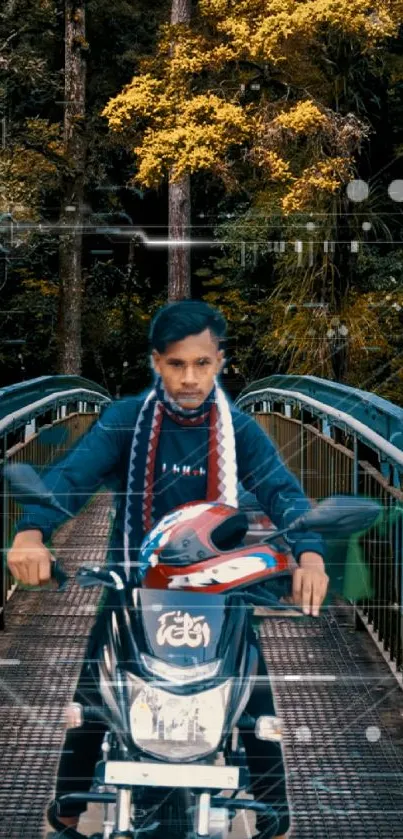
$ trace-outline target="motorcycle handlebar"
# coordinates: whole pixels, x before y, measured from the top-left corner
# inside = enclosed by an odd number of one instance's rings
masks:
[[[83,720],[86,722],[97,722],[105,720],[105,712],[102,707],[92,706],[83,706],[82,708]]]
[[[248,590],[240,591],[228,590],[227,595],[237,593],[241,596],[245,603],[255,606],[264,606],[279,609],[290,609],[289,604],[284,604],[280,602],[278,597],[274,592],[270,592],[270,587],[268,581],[266,581],[267,586],[266,590],[262,591],[262,581],[256,581],[254,585],[250,584],[250,590],[256,586],[256,592],[252,593]],[[59,561],[52,557],[51,568],[51,579],[57,583],[57,591],[61,593],[66,590],[70,578],[63,568]],[[291,571],[287,572],[279,571],[278,575],[274,572],[271,576],[270,580],[275,581],[277,577],[292,577]],[[295,603],[292,608],[299,610]]]
[[[58,585],[58,591],[61,592],[65,591],[69,580],[69,576],[64,570],[60,564],[57,560],[53,558],[51,564],[51,579],[55,581]]]

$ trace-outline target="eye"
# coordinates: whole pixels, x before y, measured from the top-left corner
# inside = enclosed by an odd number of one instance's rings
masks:
[[[210,361],[207,359],[201,359],[198,361],[198,365],[201,366],[206,366],[210,364]]]
[[[170,366],[172,366],[178,368],[178,367],[182,366],[182,362],[178,360],[172,360],[168,362]]]

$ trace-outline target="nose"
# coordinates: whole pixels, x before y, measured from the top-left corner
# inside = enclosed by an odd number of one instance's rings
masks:
[[[187,365],[183,367],[182,380],[182,385],[189,389],[193,386],[196,386],[197,381],[194,369],[192,365]]]

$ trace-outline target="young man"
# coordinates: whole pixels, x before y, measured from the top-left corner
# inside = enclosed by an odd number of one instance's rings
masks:
[[[238,482],[256,495],[261,506],[277,527],[283,528],[311,506],[299,484],[286,468],[269,438],[253,419],[230,405],[217,382],[224,358],[221,344],[225,337],[226,323],[218,311],[200,301],[183,301],[164,306],[151,325],[150,337],[155,383],[153,390],[136,397],[128,397],[109,406],[91,429],[64,460],[48,472],[45,481],[64,507],[75,514],[102,485],[114,487],[116,511],[109,549],[109,561],[124,565],[127,572],[135,571],[139,546],[154,522],[173,509],[188,501],[218,500],[236,507]],[[8,557],[8,566],[17,580],[33,585],[50,580],[50,553],[44,544],[65,519],[63,515],[32,506],[26,508]],[[259,741],[249,733],[244,739],[256,797],[273,804],[281,815],[278,836],[284,837],[289,827],[286,786],[280,744]],[[324,567],[324,547],[321,538],[313,533],[294,533],[289,542],[298,565],[293,578],[293,598],[302,605],[305,613],[317,616],[326,593],[328,580]],[[89,788],[103,733],[84,726],[68,733],[60,765],[56,795]],[[250,699],[249,712],[272,714],[274,709],[270,688],[259,680],[259,687]],[[65,825],[77,826],[80,810],[60,812]],[[272,835],[264,819],[257,819],[259,835]],[[77,702],[85,675],[84,666],[76,693]],[[262,656],[258,674],[267,676]]]

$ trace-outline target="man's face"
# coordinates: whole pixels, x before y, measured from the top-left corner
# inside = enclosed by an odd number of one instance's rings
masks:
[[[219,350],[217,342],[213,337],[210,330],[206,330],[196,335],[191,335],[180,341],[169,344],[164,353],[159,354],[155,349],[152,353],[155,370],[161,377],[166,390],[171,398],[184,409],[198,408],[206,399],[213,387],[215,377],[220,371],[223,358],[223,352]]]

